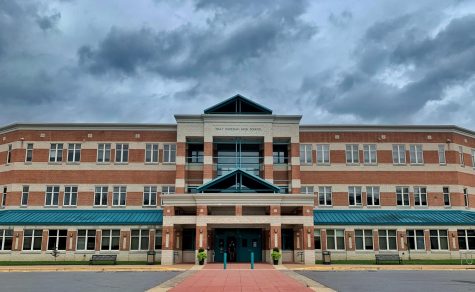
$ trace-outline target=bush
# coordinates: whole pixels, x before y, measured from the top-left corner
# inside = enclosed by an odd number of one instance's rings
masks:
[[[271,254],[272,259],[274,260],[278,260],[280,259],[282,255],[279,249],[280,248],[273,248],[273,250]]]
[[[206,259],[207,258],[207,254],[203,248],[201,248],[198,250],[197,257],[198,261],[202,261]]]

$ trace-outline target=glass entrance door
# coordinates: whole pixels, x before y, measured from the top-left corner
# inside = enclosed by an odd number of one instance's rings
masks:
[[[250,262],[251,258],[251,252],[253,252],[255,262],[262,262],[262,229],[215,229],[214,248],[214,262],[224,262],[224,252],[226,252],[228,262]]]

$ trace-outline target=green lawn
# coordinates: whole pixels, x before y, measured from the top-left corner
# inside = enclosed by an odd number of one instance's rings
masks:
[[[42,265],[89,265],[89,261],[0,261],[0,266],[21,266]],[[142,261],[117,261],[117,265],[146,265],[147,263],[148,262]],[[113,265],[113,262],[103,261],[104,262],[99,262],[95,264],[104,265]],[[161,264],[157,262],[156,264]]]
[[[460,265],[460,260],[458,259],[448,259],[446,260],[404,260],[403,259],[402,264],[411,265]],[[375,260],[332,260],[331,264],[359,264],[364,265],[371,264],[375,264]],[[386,262],[383,264],[399,264],[399,263],[395,261],[393,262]],[[322,264],[322,261],[317,260],[315,264]]]

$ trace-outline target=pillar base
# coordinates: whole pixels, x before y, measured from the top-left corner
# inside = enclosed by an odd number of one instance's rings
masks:
[[[161,264],[164,265],[173,265],[174,263],[174,258],[173,260],[174,255],[174,251],[172,250],[162,250],[161,259]]]

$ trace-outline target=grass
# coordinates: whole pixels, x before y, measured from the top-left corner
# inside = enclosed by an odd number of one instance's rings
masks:
[[[89,265],[89,261],[0,261],[0,266],[22,266],[43,265]],[[145,261],[117,261],[117,265],[145,265],[148,263]],[[113,265],[113,261],[103,261],[96,264],[105,265]],[[158,261],[156,264],[160,264]]]
[[[402,263],[404,265],[460,265],[460,260],[458,259],[446,259],[444,260],[403,260]],[[332,260],[331,263],[334,264],[350,264],[359,265],[357,264],[365,265],[369,265],[376,264],[374,260]],[[394,262],[388,261],[389,262],[384,262],[384,264],[390,264],[388,265],[394,264],[398,265],[399,263],[395,261]],[[316,264],[322,264],[322,261],[318,260],[317,259]]]

